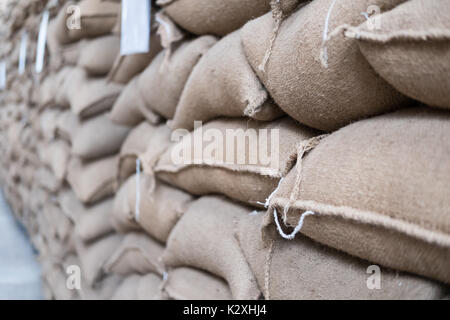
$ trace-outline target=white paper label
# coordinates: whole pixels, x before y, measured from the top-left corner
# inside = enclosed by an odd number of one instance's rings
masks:
[[[4,90],[6,86],[6,64],[4,60],[3,60],[1,61],[0,62],[0,90]]]
[[[151,9],[150,0],[122,0],[121,25],[121,44],[120,51],[121,55],[125,55],[148,52],[150,48],[150,41]]]
[[[45,50],[47,34],[47,30],[49,17],[49,13],[47,9],[43,14],[41,22],[40,27],[38,38],[37,49],[36,60],[35,69],[38,74],[42,71],[44,62]]]
[[[18,71],[19,74],[23,74],[25,70],[26,61],[27,49],[28,36],[27,32],[23,31],[20,46],[19,60]]]

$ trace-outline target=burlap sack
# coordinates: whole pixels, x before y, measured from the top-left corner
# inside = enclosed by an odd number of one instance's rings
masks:
[[[170,146],[170,129],[164,124],[157,126],[150,125],[146,122],[143,122],[129,133],[120,150],[117,177],[119,185],[123,183],[129,176],[136,172],[136,160],[139,156],[146,170],[150,168],[149,174],[152,174],[151,170],[159,157]]]
[[[66,285],[67,275],[59,264],[54,262],[52,259],[41,259],[40,264],[42,268],[42,273],[43,283],[47,286],[51,293],[51,297],[56,300],[73,300],[77,299],[77,290],[70,290]]]
[[[56,128],[57,119],[60,113],[60,110],[54,109],[46,109],[41,113],[39,121],[40,125],[40,130],[45,141],[50,141],[54,139],[55,138]],[[10,130],[17,130],[22,129],[18,126],[21,124],[17,123],[16,128],[12,127],[10,128],[14,128]]]
[[[226,1],[216,0],[158,0],[157,4],[164,6],[165,13],[169,16],[179,25],[190,32],[200,35],[207,34],[214,34],[219,36],[223,36],[233,31],[238,29],[249,20],[259,16],[270,10],[270,0],[253,1],[251,0],[230,0]]]
[[[78,237],[84,241],[88,242],[98,238],[104,236],[113,231],[111,220],[111,213],[113,205],[113,200],[114,199],[110,198],[103,201],[88,208],[84,208],[83,212],[75,221],[75,232]]]
[[[69,161],[70,155],[70,148],[67,142],[63,140],[57,139],[59,140],[54,140],[43,146],[45,147],[38,149],[40,158],[52,171],[55,177],[58,181],[62,181],[65,179],[67,171],[67,166]]]
[[[450,222],[450,198],[448,193],[450,178],[450,146],[448,137],[450,133],[450,114],[438,110],[426,108],[413,108],[354,123],[326,137],[293,168],[283,181],[270,202],[267,222],[273,222],[274,218],[281,219],[279,230],[289,234],[284,225],[297,226],[290,238],[300,229],[303,234],[317,241],[356,256],[393,269],[419,274],[450,284]]]
[[[49,77],[48,75],[42,83],[39,89],[39,106],[46,107],[52,105],[54,102],[54,97],[56,94],[57,89],[56,84],[56,76],[53,74],[49,75]]]
[[[108,75],[108,80],[117,83],[126,84],[134,77],[143,71],[151,62],[162,49],[161,41],[160,37],[157,33],[157,28],[152,25],[150,32],[150,39],[149,50],[147,53],[143,53],[127,55],[120,55],[120,52],[116,57],[113,66]],[[155,20],[154,12],[157,11],[152,8],[151,13],[151,21]]]
[[[114,123],[104,114],[100,115],[86,120],[81,123],[73,134],[72,143],[72,154],[86,160],[108,156],[117,153],[130,130],[129,127],[118,125]]]
[[[155,182],[153,177],[142,173],[139,178],[139,196],[137,196],[136,189],[136,175],[132,175],[128,179],[121,187],[116,195],[112,212],[112,217],[114,228],[120,232],[125,232],[142,228],[150,235],[159,241],[165,243],[171,231],[180,217],[185,211],[188,204],[192,199],[190,195],[180,190],[168,186],[158,180]],[[139,211],[136,210],[136,201],[139,201]]]
[[[226,280],[230,287],[231,292],[234,299],[256,299],[261,295],[255,279],[240,249],[236,238],[233,233],[233,221],[246,215],[252,210],[227,201],[219,197],[203,197],[192,203],[176,225],[169,237],[163,256],[163,262],[166,268],[172,268],[188,266],[208,271]]]
[[[158,115],[171,119],[174,115],[176,106],[185,84],[193,68],[200,58],[215,42],[215,38],[211,36],[206,36],[191,40],[182,42],[174,52],[169,55],[168,49],[160,52],[146,69],[126,86],[117,100],[112,110],[111,116],[114,122],[130,125],[134,125],[145,118],[151,121]]]
[[[120,37],[113,35],[107,35],[91,41],[83,50],[78,60],[78,65],[86,70],[89,75],[94,76],[103,76],[107,74],[111,69],[114,63],[116,57],[119,52],[120,48]]]
[[[239,220],[237,224],[236,233],[242,250],[255,275],[259,285],[263,290],[266,299],[282,300],[339,299],[388,299],[439,299],[445,291],[445,286],[429,280],[415,276],[390,270],[386,268],[381,268],[379,289],[373,288],[373,271],[369,268],[373,263],[359,259],[333,249],[325,247],[303,236],[291,241],[280,238],[273,240],[266,246],[262,240],[261,228],[264,214],[261,212],[255,215],[248,215]]]
[[[74,192],[69,188],[67,188],[60,191],[58,195],[58,204],[61,209],[63,214],[64,214],[74,223],[80,219],[85,214],[86,208],[78,199]],[[41,197],[36,199],[38,201],[46,201],[44,200],[39,200],[42,199],[42,194]]]
[[[448,18],[450,11],[450,3],[445,0],[433,1],[415,0],[409,1],[378,17],[380,27],[374,28],[376,21],[371,20],[364,23],[358,28],[350,28],[346,34],[350,37],[355,37],[360,40],[359,45],[363,54],[378,74],[395,88],[406,95],[429,105],[450,109],[450,66],[448,62],[450,58],[450,22]]]
[[[93,284],[89,284],[85,278],[82,271],[81,274],[81,288],[77,291],[79,295],[82,300],[109,300],[116,291],[123,280],[122,276],[114,275],[105,275],[102,279],[98,280]],[[63,267],[65,271],[70,266],[81,266],[80,259],[75,255],[70,255],[65,258],[63,262]]]
[[[70,80],[65,82],[64,87],[66,91],[72,112],[82,118],[86,118],[110,109],[119,95],[122,89],[122,85],[107,82],[105,78],[88,78],[84,69],[76,68],[70,74]]]
[[[181,267],[169,271],[167,278],[162,289],[168,298],[178,300],[231,300],[232,296],[228,285],[224,280],[201,270],[187,267]]]
[[[123,239],[121,243],[106,261],[103,269],[107,274],[112,273],[122,275],[129,275],[135,273],[142,274],[144,275],[151,272],[155,273],[162,274],[162,267],[160,259],[164,249],[162,245],[150,237],[143,233],[132,232],[127,234]]]
[[[142,276],[135,274],[133,274],[125,278],[124,280],[117,289],[117,290],[111,298],[111,300],[159,300],[160,296],[160,286],[162,282],[161,278],[155,274],[149,272],[149,274]]]
[[[359,50],[357,40],[344,38],[342,33],[328,39],[330,33],[343,24],[358,25],[366,19],[360,12],[366,12],[370,6],[378,6],[383,12],[392,8],[405,0],[365,0],[338,2],[331,0],[316,0],[302,7],[282,22],[273,39],[273,31],[277,24],[270,13],[248,23],[243,27],[240,33],[243,47],[249,62],[278,106],[295,119],[311,127],[327,131],[332,131],[352,121],[398,108],[408,100],[396,91],[376,74]]]
[[[55,94],[54,99],[55,104],[61,107],[70,108],[70,104],[68,96],[71,90],[77,88],[78,84],[84,76],[82,72],[75,72],[73,67],[64,67],[59,70],[55,75],[55,84],[56,90]]]
[[[49,169],[45,167],[40,167],[35,171],[34,176],[34,180],[37,181],[38,185],[39,185],[51,193],[57,193],[60,188],[61,188],[62,182],[63,181],[58,180],[50,169]]]
[[[79,158],[72,157],[69,163],[68,169],[67,180],[80,201],[86,204],[90,204],[103,199],[114,194],[114,188],[117,166],[117,156],[114,156],[109,157],[87,163],[83,163]]]
[[[64,241],[68,240],[73,230],[73,225],[70,220],[62,211],[60,207],[56,203],[52,202],[47,202],[44,206],[43,210],[41,214],[45,219],[45,225],[41,225],[41,231],[50,238],[54,238],[60,241]]]
[[[60,10],[55,20],[55,34],[54,36],[60,44],[65,44],[79,40],[83,38],[96,37],[110,33],[116,23],[118,17],[118,13],[120,9],[120,4],[106,2],[99,0],[83,0],[75,4],[79,8],[80,18],[80,23],[79,27],[75,24],[73,13],[68,9],[76,3],[70,1],[65,4]],[[70,29],[68,25],[71,25]]]
[[[287,174],[295,161],[297,144],[314,136],[316,132],[310,129],[299,125],[292,119],[287,117],[271,122],[248,121],[244,119],[222,119],[210,122],[184,137],[165,152],[161,157],[155,169],[158,178],[170,184],[185,190],[194,195],[223,194],[233,199],[257,206],[264,205],[265,200],[272,192],[278,183],[279,178]],[[194,151],[188,154],[192,147]]]
[[[81,40],[76,42],[64,44],[60,43],[59,35],[61,34],[61,21],[57,18],[50,21],[48,25],[47,38],[47,45],[49,53],[49,61],[48,66],[49,70],[54,72],[59,70],[63,67],[69,65],[76,65],[81,54],[89,42],[86,40]]]
[[[56,122],[56,136],[68,142],[71,142],[74,133],[77,132],[78,128],[80,125],[80,121],[78,117],[69,110],[62,112],[58,115]]]
[[[281,116],[282,112],[271,100],[267,92],[252,70],[245,57],[238,32],[234,32],[219,41],[202,56],[192,71],[180,97],[173,119],[169,124],[173,129],[182,128],[190,130],[194,129],[194,121],[207,121],[221,116],[234,117],[248,116],[258,120],[272,120]]]
[[[75,243],[76,245],[76,252],[80,261],[81,273],[89,286],[91,286],[105,275],[103,268],[106,261],[113,253],[120,244],[122,236],[117,234],[112,234],[97,240],[88,244],[84,243],[81,239],[77,238]]]

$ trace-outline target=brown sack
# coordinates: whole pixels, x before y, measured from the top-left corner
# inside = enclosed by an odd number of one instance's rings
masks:
[[[216,41],[214,37],[210,36],[204,36],[193,40],[182,42],[172,54],[167,50],[160,52],[146,69],[126,86],[114,105],[111,116],[114,122],[130,125],[134,125],[145,118],[152,121],[158,114],[170,120],[173,117],[177,103],[186,82],[192,70],[199,59]]]
[[[78,60],[78,65],[86,70],[89,75],[94,76],[102,76],[107,74],[111,69],[113,65],[114,61],[116,57],[119,52],[120,46],[120,40],[118,36],[112,35],[107,35],[91,41],[83,50]]]
[[[157,126],[150,125],[145,121],[131,131],[122,145],[120,152],[118,166],[118,184],[120,185],[124,181],[132,174],[136,172],[136,160],[139,156],[145,169],[152,168],[160,156],[170,145],[170,129],[164,124]],[[149,172],[150,175],[153,172]]]
[[[270,0],[261,0],[257,1],[251,0],[229,0],[225,1],[221,0],[158,0],[156,4],[164,6],[164,12],[174,20],[179,25],[190,32],[200,35],[207,34],[214,34],[219,36],[223,36],[233,31],[238,29],[249,20],[259,16],[270,10]]]
[[[291,239],[300,228],[303,234],[317,241],[356,256],[393,269],[415,273],[450,284],[450,198],[449,194],[450,186],[450,114],[430,108],[412,108],[354,123],[326,137],[296,165],[286,177],[271,200],[267,218],[268,222],[272,222],[279,212],[282,218],[281,226]],[[291,235],[284,225],[298,226]]]
[[[161,157],[155,169],[158,178],[195,195],[202,195],[219,193],[229,197],[255,206],[262,205],[278,184],[279,178],[287,174],[295,161],[297,144],[314,136],[316,132],[308,128],[299,125],[292,119],[286,117],[276,121],[268,122],[248,121],[244,119],[223,119],[210,122],[184,137],[165,152]],[[187,145],[194,149],[189,156]]]
[[[104,114],[100,115],[82,122],[73,135],[72,142],[72,154],[86,160],[103,157],[117,153],[131,128],[115,124]]]
[[[263,291],[266,299],[282,300],[339,299],[384,299],[388,300],[397,299],[439,299],[445,291],[445,287],[435,282],[415,276],[383,268],[382,269],[368,261],[362,260],[330,248],[325,247],[303,236],[299,236],[294,240],[286,240],[281,238],[271,241],[267,247],[262,240],[261,230],[263,219],[263,212],[255,215],[249,215],[238,220],[236,233],[243,251]],[[380,270],[380,286],[378,289],[370,286],[377,285],[373,278],[375,269]]]
[[[79,118],[69,110],[62,112],[58,115],[56,122],[56,136],[68,142],[72,141],[73,134],[77,131],[80,124]]]
[[[62,181],[57,179],[53,173],[52,171],[45,167],[40,167],[35,171],[34,176],[34,180],[41,186],[49,192],[52,193],[57,193],[60,188],[61,188]]]
[[[169,271],[168,275],[163,287],[164,294],[168,296],[168,298],[178,300],[231,300],[232,296],[228,285],[224,280],[208,273],[194,268],[181,267]]]
[[[396,91],[376,74],[359,51],[357,40],[344,38],[342,34],[337,34],[324,44],[323,39],[324,28],[326,39],[332,31],[343,24],[358,25],[366,19],[360,12],[366,12],[370,6],[376,5],[385,11],[406,0],[363,0],[353,1],[315,0],[304,6],[283,21],[273,41],[273,30],[276,25],[271,12],[246,24],[240,32],[243,47],[247,58],[275,102],[282,110],[300,122],[317,129],[332,131],[352,121],[398,108],[408,100]],[[328,30],[324,21],[328,21]],[[313,32],[310,26],[314,26]]]
[[[60,44],[65,44],[79,40],[83,38],[96,37],[110,33],[117,21],[120,8],[120,4],[106,2],[99,0],[82,0],[75,5],[79,8],[80,20],[80,24],[79,29],[75,24],[75,20],[73,16],[74,12],[67,9],[74,6],[75,3],[70,1],[61,8],[55,20],[55,34],[54,36]],[[69,29],[68,25],[73,24],[73,28]]]
[[[80,201],[86,204],[90,204],[103,199],[114,194],[114,188],[117,166],[117,156],[114,156],[109,157],[83,164],[79,158],[73,157],[69,163],[68,170],[67,180]]]
[[[40,129],[40,130],[45,141],[50,141],[54,139],[55,138],[56,128],[57,119],[60,113],[60,110],[54,109],[45,109],[41,114],[39,119]],[[19,124],[17,124],[15,128],[19,129]],[[13,128],[15,127],[11,127],[9,128]]]
[[[84,243],[81,239],[76,239],[76,250],[80,260],[81,274],[89,286],[91,286],[105,275],[103,268],[106,261],[120,244],[122,238],[123,237],[115,233],[88,244]]]
[[[67,142],[57,139],[59,140],[54,140],[45,145],[44,147],[39,149],[40,158],[52,171],[55,177],[58,181],[62,181],[66,178],[67,168],[70,156],[70,148]]]
[[[82,272],[81,275],[81,288],[77,291],[79,295],[81,300],[105,300],[110,299],[115,292],[117,290],[123,279],[121,276],[115,275],[105,275],[105,277],[100,280],[97,280],[92,286],[87,282]],[[70,266],[81,266],[80,259],[75,255],[70,255],[65,258],[63,262],[63,267],[65,271]]]
[[[162,47],[159,35],[158,36],[156,27],[152,26],[150,32],[150,37],[149,52],[145,53],[141,53],[128,55],[124,55],[118,54],[114,62],[113,66],[108,75],[108,80],[114,82],[124,84],[128,83],[129,81],[147,67],[157,54],[161,51]],[[156,9],[152,8],[151,13],[151,21],[154,21],[154,13]]]
[[[110,109],[119,95],[122,89],[122,85],[107,82],[105,78],[88,78],[86,73],[83,69],[75,68],[71,73],[69,79],[64,85],[71,108],[72,112],[82,118],[86,118]]]
[[[183,90],[173,118],[169,125],[174,129],[183,128],[191,131],[194,127],[194,121],[207,121],[221,116],[234,117],[248,116],[258,120],[272,120],[281,116],[282,112],[271,100],[267,92],[252,70],[245,57],[238,32],[234,32],[219,41],[209,50],[202,57],[193,69]]]
[[[113,204],[113,200],[114,199],[110,198],[103,201],[88,208],[83,208],[82,214],[75,220],[75,232],[78,237],[84,241],[88,242],[100,237],[104,236],[113,231],[111,220],[111,215]]]
[[[260,295],[260,291],[253,275],[239,247],[237,240],[234,236],[234,228],[233,221],[247,215],[252,210],[227,201],[223,198],[217,197],[203,197],[192,203],[176,225],[170,235],[163,256],[163,261],[166,268],[172,268],[188,266],[208,271],[226,280],[229,285],[234,299],[257,299]]]
[[[448,18],[450,14],[450,3],[445,0],[432,1],[420,0],[409,1],[378,17],[379,21],[379,28],[372,28],[376,22],[372,20],[362,24],[358,29],[352,28],[345,34],[350,37],[355,37],[360,40],[359,45],[363,54],[377,73],[399,91],[408,96],[432,106],[450,109],[450,22]]]
[[[128,233],[123,239],[121,243],[106,261],[104,267],[105,272],[108,274],[112,273],[122,275],[127,275],[135,273],[146,274],[151,272],[155,273],[162,274],[162,266],[160,261],[160,257],[163,252],[163,246],[148,236],[143,233]]]
[[[155,274],[151,273],[143,276],[135,274],[126,277],[112,297],[111,300],[159,300],[160,296],[160,286],[162,282],[161,278]]]
[[[170,187],[159,181],[154,182],[154,178],[145,174],[141,174],[139,178],[139,197],[137,199],[136,189],[136,175],[131,176],[121,187],[116,195],[112,215],[113,224],[116,230],[120,232],[125,232],[142,228],[150,235],[159,241],[165,243],[171,231],[180,217],[185,211],[188,204],[192,198],[190,195],[180,190]],[[136,200],[140,199],[139,211],[136,211]]]

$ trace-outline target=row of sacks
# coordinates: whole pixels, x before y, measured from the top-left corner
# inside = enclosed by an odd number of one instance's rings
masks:
[[[49,24],[50,69],[40,88],[37,113],[31,120],[32,127],[40,134],[36,142],[40,171],[45,171],[46,179],[39,177],[35,180],[54,182],[46,184],[46,190],[41,195],[41,212],[45,212],[37,222],[35,245],[40,253],[47,293],[47,297],[59,299],[135,298],[144,299],[207,299],[213,295],[217,298],[231,298],[230,290],[224,281],[206,272],[193,268],[177,268],[164,274],[159,258],[169,233],[183,211],[174,205],[174,217],[163,207],[151,212],[143,210],[139,221],[147,221],[149,231],[145,233],[141,230],[117,233],[120,224],[113,217],[119,205],[119,211],[133,205],[134,201],[121,204],[123,192],[115,193],[117,186],[124,182],[135,170],[135,149],[151,149],[142,164],[150,168],[169,144],[170,130],[166,125],[156,125],[158,118],[139,127],[142,131],[130,132],[129,126],[114,124],[106,113],[122,88],[120,82],[127,82],[134,72],[127,66],[136,56],[122,57],[118,63],[115,57],[117,53],[118,36],[109,32],[89,33],[79,35],[69,34],[67,42],[58,38],[53,38],[56,28],[63,20],[67,4]],[[154,193],[161,198],[158,202],[162,205],[174,196],[179,196],[187,202],[193,197],[179,190],[157,184]],[[66,287],[67,269],[79,265],[82,276],[81,290],[71,290]],[[112,74],[126,75],[123,81],[116,80]],[[154,220],[159,218],[161,228],[156,228]],[[135,147],[133,136],[141,138]],[[59,50],[52,50],[53,39],[57,46]],[[95,1],[83,1],[79,4],[94,3]],[[51,61],[64,62],[61,66]]]
[[[427,105],[449,109],[448,56],[447,13],[450,9],[446,1],[431,2],[421,0],[407,1],[361,1],[341,4],[331,0],[316,0],[309,3],[299,4],[295,11],[277,9],[247,23],[241,28],[219,39],[207,34],[194,39],[184,38],[174,44],[168,59],[168,52],[161,52],[144,71],[127,84],[112,110],[111,119],[120,124],[135,125],[143,119],[153,119],[158,116],[165,118],[172,129],[182,128],[192,130],[194,121],[207,121],[220,117],[248,117],[258,120],[275,120],[285,113],[301,123],[319,130],[330,132],[357,120],[403,108],[413,104],[412,98]],[[383,13],[364,22],[363,12],[373,5],[378,6]],[[190,1],[173,1],[173,6]]]
[[[264,243],[279,238],[293,239],[298,231],[320,243],[382,266],[419,275],[443,283],[449,284],[448,262],[450,253],[448,234],[448,175],[450,171],[446,161],[450,148],[446,137],[450,129],[449,112],[427,107],[415,107],[356,122],[328,135],[300,126],[287,117],[270,123],[226,119],[213,121],[183,137],[181,141],[170,145],[165,152],[161,152],[168,139],[167,127],[153,128],[146,122],[133,129],[121,149],[118,176],[122,184],[115,198],[113,223],[116,229],[122,232],[142,229],[158,240],[170,243],[174,231],[170,232],[187,202],[194,196],[206,196],[210,194],[221,194],[244,205],[268,209],[264,221],[264,227],[254,228],[265,237]],[[236,155],[245,154],[244,164],[235,158],[229,163],[220,158],[230,146],[220,143],[221,150],[217,149],[217,141],[225,141],[226,129],[245,133],[248,129],[279,129],[276,142],[271,135],[263,143],[268,145],[266,157],[270,159],[279,153],[278,162],[259,163],[260,155],[254,146],[260,146],[260,136],[247,134],[248,144],[232,144]],[[141,159],[143,172],[139,177],[134,174],[136,157]],[[211,136],[200,144],[190,144],[198,134]],[[222,228],[204,227],[213,236]],[[181,163],[174,161],[179,154],[187,151]],[[202,267],[229,280],[229,275]],[[140,184],[139,197],[136,193],[136,179]],[[191,248],[182,250],[192,258]],[[175,242],[190,245],[188,239]],[[206,259],[205,250],[199,249],[200,254]],[[140,199],[139,210],[135,206],[136,199]],[[220,210],[221,205],[217,204],[212,211]],[[249,159],[256,159],[257,163],[248,163]],[[279,143],[279,149],[269,147]],[[184,230],[176,224],[175,230]],[[174,186],[188,193],[183,192],[169,186]],[[141,141],[148,141],[145,147]],[[192,249],[199,245],[192,243]],[[210,245],[211,240],[204,241]]]

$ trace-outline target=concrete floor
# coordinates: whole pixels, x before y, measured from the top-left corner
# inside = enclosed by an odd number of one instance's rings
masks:
[[[0,192],[0,299],[43,299],[40,275],[40,268],[37,262],[35,253],[23,228],[13,217],[11,210],[4,197],[2,192]]]

